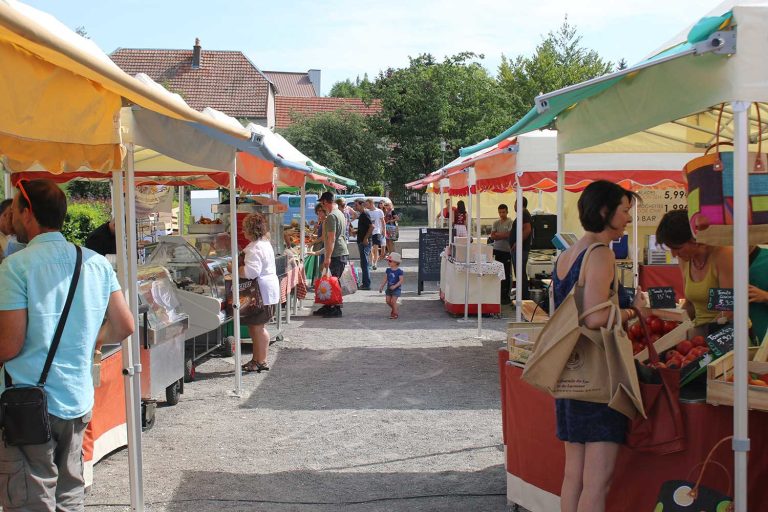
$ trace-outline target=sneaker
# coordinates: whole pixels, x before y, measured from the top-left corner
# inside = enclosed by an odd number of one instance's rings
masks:
[[[330,306],[326,305],[323,305],[322,307],[312,313],[314,315],[324,315],[331,309]]]
[[[325,318],[331,318],[340,317],[342,316],[342,312],[341,308],[337,307],[329,309],[323,316]]]
[[[372,270],[377,270],[377,266],[375,264],[373,265],[372,266]]]

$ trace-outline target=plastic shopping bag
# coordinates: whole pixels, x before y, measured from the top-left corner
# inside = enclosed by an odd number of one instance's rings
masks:
[[[327,305],[339,305],[343,303],[341,285],[340,287],[339,279],[331,275],[327,268],[323,273],[321,277],[316,280],[314,285],[315,291],[315,303]]]
[[[353,264],[350,261],[345,268],[344,271],[339,279],[339,283],[341,287],[342,294],[344,296],[353,294],[357,291],[358,287]]]

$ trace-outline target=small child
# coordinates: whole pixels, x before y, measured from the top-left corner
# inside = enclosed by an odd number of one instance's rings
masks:
[[[399,267],[401,263],[401,255],[396,252],[392,252],[386,257],[389,267],[386,272],[379,289],[380,294],[386,284],[386,301],[391,309],[390,319],[397,319],[399,315],[398,304],[398,297],[400,297],[404,280],[404,272]]]

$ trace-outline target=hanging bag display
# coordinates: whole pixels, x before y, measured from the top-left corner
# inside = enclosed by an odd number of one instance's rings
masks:
[[[732,231],[733,217],[734,153],[719,151],[724,146],[732,146],[731,142],[720,142],[720,128],[724,104],[719,111],[716,130],[717,136],[716,142],[708,148],[705,154],[690,161],[684,166],[684,173],[688,183],[687,203],[691,229],[697,242],[713,245],[733,245],[733,235]],[[762,126],[760,116],[760,109],[756,107],[758,131],[757,152],[748,152],[747,165],[749,185],[748,223],[750,227],[749,232],[749,243],[754,245],[765,242],[768,237],[768,157],[762,153]]]
[[[621,325],[616,289],[618,285],[616,272],[614,276],[614,284],[610,299],[585,311],[582,304],[586,265],[593,250],[602,244],[592,244],[583,255],[579,279],[567,297],[557,309],[537,337],[534,349],[526,364],[522,378],[530,384],[549,393],[556,398],[566,398],[607,404],[612,408],[631,418],[638,412],[643,413],[630,342]],[[610,308],[607,326],[599,329],[590,329],[582,325],[582,321],[587,315],[604,308]]]
[[[47,357],[37,385],[33,386],[14,385],[6,367],[4,371],[5,389],[0,398],[0,423],[3,433],[3,439],[6,444],[13,446],[37,445],[47,443],[51,438],[50,418],[47,408],[47,399],[44,386],[64,329],[79,279],[82,260],[82,249],[76,245],[76,260],[74,272],[64,307],[55,331]]]
[[[685,426],[679,401],[680,379],[680,369],[658,368],[659,356],[649,335],[646,323],[642,317],[641,312],[636,309],[639,324],[642,326],[646,346],[648,350],[650,364],[646,366],[635,360],[641,395],[646,417],[635,417],[629,424],[626,443],[628,447],[634,450],[659,455],[673,453],[685,450],[686,446]]]
[[[254,279],[243,279],[239,281],[239,293],[240,315],[242,317],[247,317],[259,313],[264,306],[258,278]]]
[[[338,278],[332,276],[329,270],[325,269],[320,278],[316,280],[314,284],[315,294],[315,303],[327,305],[339,305],[343,303],[341,287]]]
[[[702,466],[695,482],[690,481],[691,477],[690,472],[686,480],[679,480],[667,481],[662,484],[659,494],[655,510],[662,510],[666,512],[726,512],[733,511],[733,499],[730,495],[732,478],[727,469],[719,462],[712,460],[713,455],[717,448],[726,441],[731,440],[733,436],[729,436],[722,439],[711,449],[704,462],[692,467],[691,474],[697,467]],[[719,491],[701,485],[703,475],[710,464],[718,467],[724,471],[727,484],[727,490],[725,494]]]
[[[358,287],[353,264],[352,262],[348,262],[340,278],[339,279],[339,283],[341,287],[342,295],[344,296],[353,294],[357,291]]]

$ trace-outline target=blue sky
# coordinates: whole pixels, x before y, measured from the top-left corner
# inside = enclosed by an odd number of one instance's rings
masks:
[[[718,0],[526,0],[475,0],[471,2],[448,0],[392,0],[385,2],[354,0],[307,1],[303,0],[260,1],[142,0],[103,1],[67,0],[26,0],[27,4],[51,14],[70,27],[84,26],[92,40],[108,54],[118,47],[139,48],[191,48],[198,36],[204,49],[241,50],[262,70],[301,71],[316,68],[322,70],[322,90],[325,95],[334,82],[367,74],[372,78],[383,68],[407,66],[409,57],[428,52],[440,58],[463,51],[472,51],[485,54],[484,64],[494,75],[503,53],[508,56],[529,55],[544,35],[560,26],[566,16],[578,29],[584,46],[596,50],[605,58],[615,62],[624,57],[632,65],[718,5]]]

